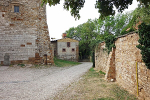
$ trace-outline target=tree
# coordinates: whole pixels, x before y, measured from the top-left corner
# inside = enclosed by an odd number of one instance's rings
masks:
[[[128,24],[132,18],[133,14],[132,16],[132,13],[129,13],[123,14],[120,13],[115,16],[109,16],[105,17],[105,18],[104,20],[100,19],[97,19],[97,23],[96,27],[99,34],[101,34],[101,39],[104,40],[104,37],[109,36],[107,35],[113,34],[117,36],[122,35],[121,33],[122,29],[124,29]]]
[[[136,9],[134,10],[133,14],[137,16],[137,20],[135,21],[139,22],[139,20],[147,24],[150,24],[150,20],[149,22],[150,18],[150,5],[146,8],[144,8],[140,6]]]
[[[131,5],[133,0],[96,0],[96,3],[95,8],[97,8],[99,13],[101,14],[100,17],[103,18],[110,15],[114,15],[115,13],[114,7],[116,7],[119,12],[121,12],[125,9],[127,9],[129,5]],[[68,11],[70,10],[71,15],[75,17],[77,20],[77,18],[79,19],[80,18],[79,11],[82,10],[80,9],[84,7],[85,0],[64,0],[64,6],[63,4],[64,9],[68,10]],[[50,6],[54,6],[60,3],[60,0],[42,0],[42,5],[45,4],[49,3]],[[144,7],[147,7],[150,2],[149,0],[136,0],[139,1],[142,5],[143,3]]]
[[[97,39],[95,38],[97,38],[99,34],[95,31],[95,22],[92,20],[88,20],[87,22],[77,26],[78,27],[72,28],[70,28],[70,29],[66,31],[67,35],[67,37],[79,40],[79,53],[80,59],[84,59],[89,57],[94,48],[92,48],[91,43],[93,41]]]
[[[144,8],[140,6],[139,7],[135,9],[131,14],[130,12],[128,19],[129,17],[129,21],[127,25],[122,29],[121,34],[122,35],[130,32],[133,31],[137,30],[137,25],[141,23],[142,22],[147,23],[145,24],[150,24],[150,20],[149,22],[150,18],[150,6],[146,7],[148,8]]]

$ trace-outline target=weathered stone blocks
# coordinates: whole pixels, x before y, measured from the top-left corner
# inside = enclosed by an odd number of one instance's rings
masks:
[[[115,52],[110,52],[109,57],[107,53],[102,51],[103,46],[104,48],[104,43],[101,43],[98,50],[96,50],[95,56],[96,69],[106,72],[106,79],[110,80],[111,78],[115,76],[116,80],[119,84],[120,85],[130,92],[136,95],[137,93],[137,78],[138,80],[139,99],[146,100],[150,100],[150,70],[146,68],[145,64],[142,61],[142,55],[140,54],[140,50],[135,46],[138,45],[138,41],[139,37],[137,33],[131,33],[129,34],[128,34],[118,38],[117,39],[115,42],[115,46],[116,46]],[[137,61],[138,73],[138,78],[135,76],[137,76],[136,71],[136,63]],[[115,73],[112,72],[115,71]],[[107,65],[106,63],[107,61]]]
[[[4,60],[4,55],[5,53],[9,53],[10,57],[10,62],[14,64],[15,63],[20,63],[24,62],[31,63],[30,59],[36,59],[35,54],[38,53],[39,53],[40,58],[44,57],[45,54],[50,55],[51,55],[52,59],[51,60],[53,64],[52,58],[53,59],[52,53],[54,52],[50,51],[51,47],[50,46],[50,39],[47,25],[46,20],[46,9],[45,4],[42,8],[40,5],[41,5],[41,0],[32,0],[28,1],[24,0],[3,0],[1,1],[0,2],[0,48],[0,61],[3,62]],[[19,6],[19,12],[14,12],[14,7],[15,5]],[[44,63],[42,59],[39,60],[41,61],[36,61],[36,60],[33,62],[40,63]]]

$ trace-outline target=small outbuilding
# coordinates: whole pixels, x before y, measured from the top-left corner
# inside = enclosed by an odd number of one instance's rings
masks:
[[[71,61],[78,61],[79,55],[79,41],[74,39],[68,38],[66,37],[65,33],[63,33],[62,37],[63,38],[58,40],[52,41],[50,42],[53,44],[54,50],[54,54],[57,58]]]

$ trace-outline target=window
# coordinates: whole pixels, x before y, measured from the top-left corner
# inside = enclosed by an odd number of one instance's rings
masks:
[[[65,50],[63,47],[62,52],[66,52],[66,48]]]
[[[74,50],[76,49],[72,48],[72,52],[76,51]]]
[[[14,12],[19,12],[19,6],[14,6]]]
[[[67,47],[70,47],[70,42],[67,42]]]

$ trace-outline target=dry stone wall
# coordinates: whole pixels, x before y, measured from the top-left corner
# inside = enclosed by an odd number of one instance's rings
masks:
[[[47,60],[48,61],[45,62],[53,64],[53,51],[50,45],[50,40],[47,23],[46,22],[46,6],[41,7],[41,0],[1,0],[0,3],[0,58],[1,64],[3,64],[4,58],[5,53],[9,54],[11,64],[20,63],[43,63]],[[14,12],[14,8],[15,6],[19,6],[19,12]],[[44,55],[46,55],[46,59],[45,59]]]
[[[137,78],[138,80],[138,88],[139,98],[142,100],[150,100],[150,70],[146,68],[145,64],[142,61],[142,57],[140,53],[140,50],[135,46],[138,45],[138,41],[139,37],[137,33],[130,33],[128,34],[120,37],[119,36],[115,42],[115,44],[116,48],[110,53],[108,59],[105,61],[100,61],[100,58],[99,61],[101,63],[97,63],[98,62],[98,58],[97,60],[96,68],[100,70],[102,69],[106,69],[101,71],[107,72],[106,73],[106,79],[108,80],[113,79],[117,79],[116,80],[119,84],[120,85],[130,92],[136,95],[137,95]],[[101,59],[105,59],[108,55],[104,52],[103,56],[101,56]],[[136,72],[136,61],[137,63],[138,73],[138,77],[136,77],[137,73]],[[100,65],[106,65],[105,68],[102,66]],[[97,54],[101,52],[96,52]],[[107,60],[107,66],[106,63],[105,63]],[[114,77],[115,74],[115,78]]]

